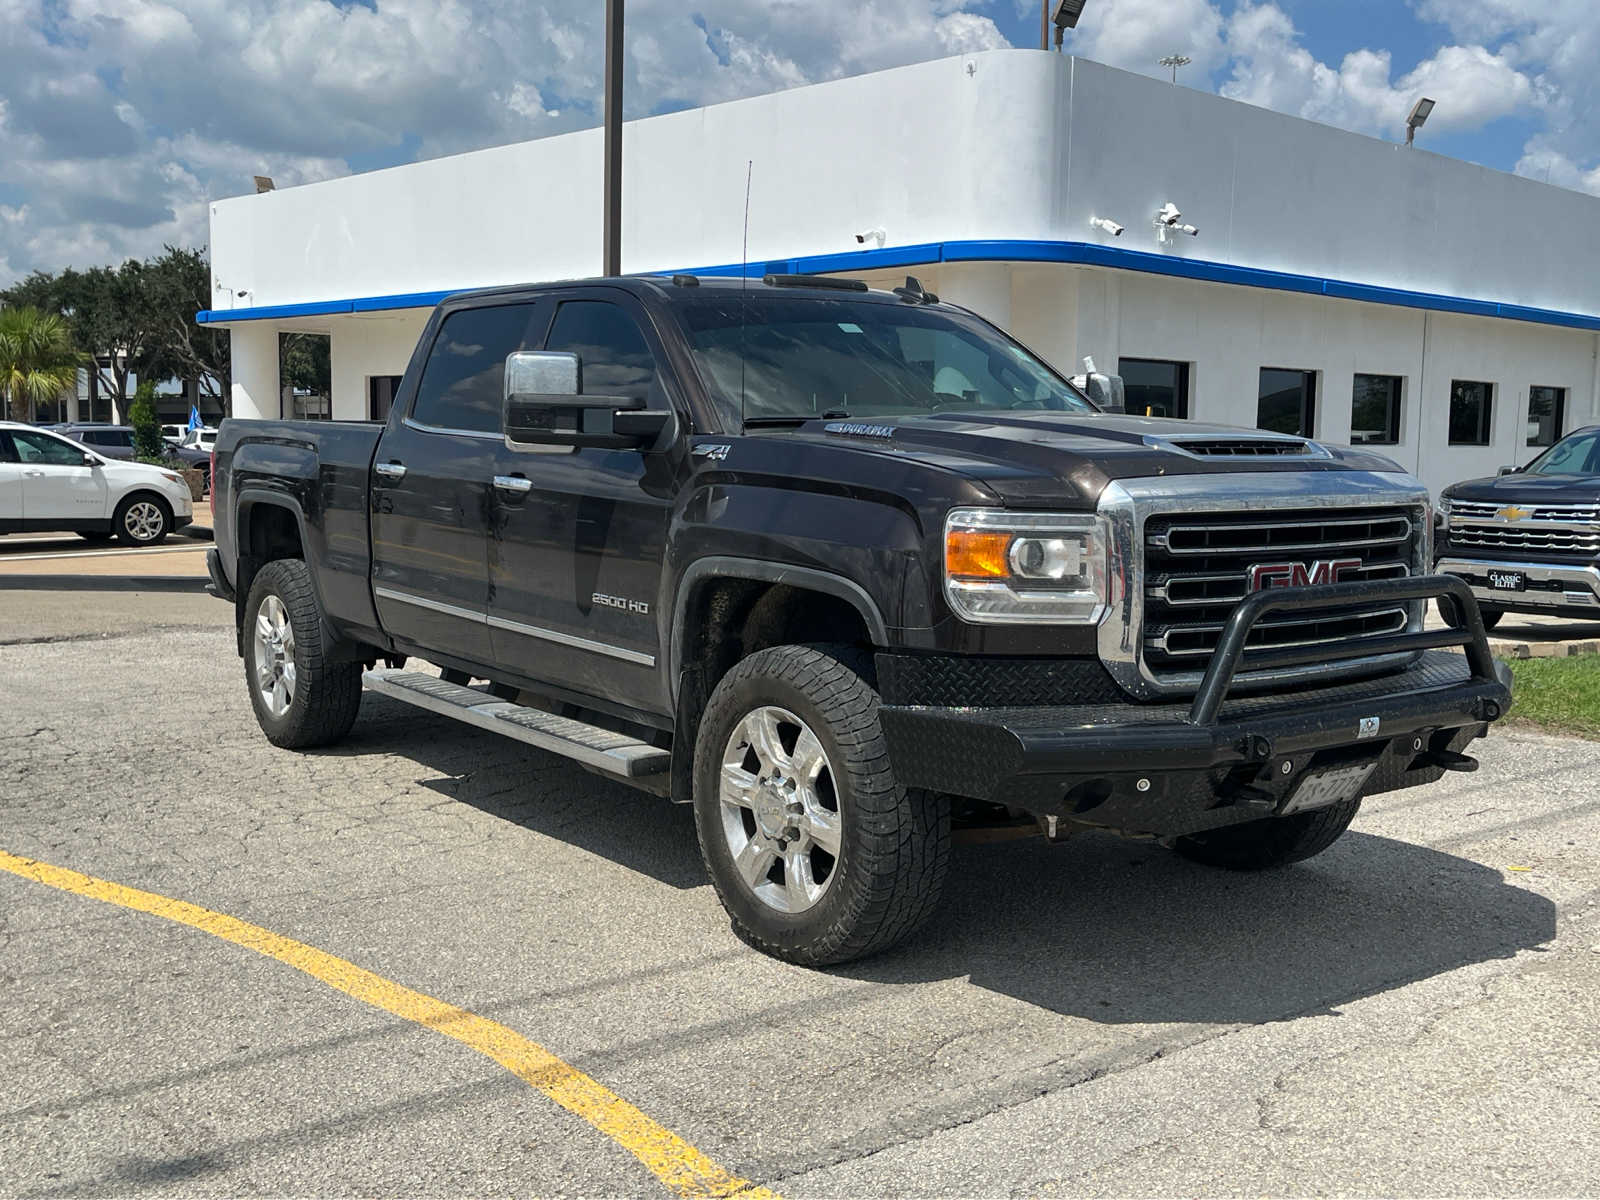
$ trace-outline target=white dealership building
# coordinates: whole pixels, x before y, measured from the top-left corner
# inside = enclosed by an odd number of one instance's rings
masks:
[[[1129,410],[1312,434],[1323,441],[1377,446],[1437,488],[1531,458],[1556,435],[1600,418],[1600,199],[1048,52],[1008,49],[960,57],[629,123],[625,133],[624,269],[631,273],[741,271],[749,171],[748,270],[839,274],[890,286],[915,273],[928,288],[997,322],[1069,375],[1088,357],[1129,379]],[[331,336],[332,418],[380,419],[433,304],[458,289],[596,275],[601,266],[601,131],[591,130],[212,204],[213,309],[199,318],[232,330],[235,416],[322,415],[279,381],[280,334],[305,331]],[[1171,204],[1198,233],[1156,226],[1156,213]]]

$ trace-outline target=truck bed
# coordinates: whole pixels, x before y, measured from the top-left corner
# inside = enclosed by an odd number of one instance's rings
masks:
[[[371,467],[384,426],[376,423],[313,421],[252,421],[226,419],[216,442],[214,537],[223,571],[238,571],[242,555],[247,559],[252,547],[237,545],[241,530],[248,531],[251,506],[268,497],[286,504],[299,516],[299,534],[307,560],[317,562],[321,603],[330,625],[340,634],[364,641],[381,636],[371,594],[368,489]],[[239,590],[248,590],[249,581],[230,576],[228,582]]]

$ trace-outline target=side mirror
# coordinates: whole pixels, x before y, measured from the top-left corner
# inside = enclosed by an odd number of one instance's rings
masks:
[[[503,410],[503,431],[508,445],[519,446],[643,448],[655,443],[672,419],[671,411],[646,409],[643,398],[587,395],[582,392],[580,359],[575,354],[548,352],[515,352],[506,359]]]
[[[1518,473],[1519,468],[1515,466],[1502,466],[1498,468],[1497,474],[1501,477]]]
[[[1096,373],[1090,373],[1083,377],[1082,389],[1088,397],[1104,413],[1122,414],[1126,412],[1125,389],[1123,377]]]
[[[93,467],[99,465],[101,460],[93,454],[86,451],[82,457],[82,465],[88,467]]]

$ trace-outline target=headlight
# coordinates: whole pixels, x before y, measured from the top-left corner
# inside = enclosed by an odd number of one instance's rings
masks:
[[[1097,624],[1106,611],[1108,531],[1102,519],[1088,514],[1031,514],[989,509],[956,509],[948,515],[945,533],[945,592],[953,611],[970,622],[990,624],[1036,623]]]
[[[187,488],[187,483],[183,476],[167,471],[161,471],[163,477],[169,481],[183,487]]]
[[[1449,526],[1451,511],[1451,499],[1447,497],[1442,497],[1439,502],[1435,511],[1434,524],[1436,528]]]

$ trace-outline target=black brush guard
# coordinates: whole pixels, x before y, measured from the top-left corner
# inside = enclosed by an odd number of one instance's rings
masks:
[[[1342,763],[1374,761],[1368,793],[1433,781],[1444,772],[1476,766],[1461,750],[1509,709],[1510,672],[1495,663],[1476,602],[1464,581],[1447,575],[1260,591],[1241,602],[1228,621],[1192,704],[1107,704],[982,709],[884,706],[881,717],[894,771],[901,784],[961,795],[1129,832],[1173,836],[1278,813],[1305,774]],[[1313,611],[1382,603],[1432,600],[1453,604],[1462,616],[1462,628],[1412,632],[1314,647],[1248,648],[1249,636],[1262,617],[1279,610]],[[1244,674],[1386,658],[1403,663],[1362,681],[1235,696]]]

